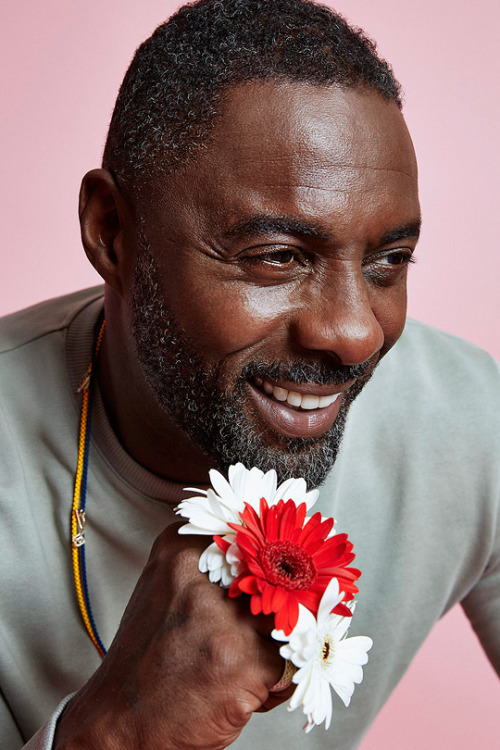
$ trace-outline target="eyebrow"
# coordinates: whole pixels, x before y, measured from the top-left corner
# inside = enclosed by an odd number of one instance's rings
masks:
[[[275,217],[264,215],[257,215],[246,221],[237,223],[224,232],[224,237],[235,239],[247,237],[251,235],[271,235],[288,234],[323,240],[331,240],[331,235],[316,225],[285,216]],[[379,244],[383,245],[392,243],[410,237],[419,238],[421,223],[420,218],[388,230],[382,237]]]
[[[284,216],[280,217],[274,217],[263,215],[257,215],[248,220],[236,224],[229,228],[224,234],[225,237],[238,239],[250,235],[259,235],[268,234],[272,235],[285,234],[293,234],[325,240],[330,239],[330,235],[313,224],[304,222],[299,220]]]
[[[421,224],[421,218],[392,229],[385,233],[381,239],[380,244],[385,245],[410,237],[418,238],[420,234]]]

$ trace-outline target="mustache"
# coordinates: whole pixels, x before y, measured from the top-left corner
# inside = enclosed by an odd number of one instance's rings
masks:
[[[270,363],[261,362],[249,363],[242,371],[241,378],[245,380],[252,379],[256,377],[266,378],[275,381],[284,380],[296,383],[313,383],[321,385],[340,385],[360,378],[371,373],[376,363],[376,357],[356,365],[339,365],[335,366],[329,362],[313,363],[303,360],[299,360],[292,363],[280,363],[276,362]]]

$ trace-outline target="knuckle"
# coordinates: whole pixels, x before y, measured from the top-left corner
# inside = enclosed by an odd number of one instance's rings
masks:
[[[169,569],[174,578],[183,578],[187,575],[192,576],[193,573],[198,573],[198,560],[199,556],[198,551],[188,547],[181,547],[174,550],[166,550],[166,556],[168,559]]]

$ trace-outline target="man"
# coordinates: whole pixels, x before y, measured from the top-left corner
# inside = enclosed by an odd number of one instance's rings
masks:
[[[375,642],[363,682],[347,710],[337,706],[331,731],[314,730],[312,747],[354,748],[436,619],[457,601],[462,601],[495,666],[500,669],[498,580],[500,576],[498,529],[498,371],[490,359],[470,347],[414,324],[405,331],[406,271],[417,241],[420,220],[414,152],[401,114],[397,83],[368,43],[329,11],[299,0],[206,0],[184,9],[140,48],[122,86],[109,132],[102,169],[85,175],[81,196],[82,239],[88,257],[104,279],[106,329],[95,365],[87,501],[87,574],[96,626],[109,651],[102,663],[82,625],[72,589],[68,521],[76,457],[76,433],[82,388],[103,306],[101,290],[91,290],[12,317],[2,328],[1,384],[5,394],[2,439],[6,578],[2,633],[2,746],[37,748],[197,748],[302,746],[301,717],[274,711],[247,724],[252,714],[287,701],[291,689],[273,691],[284,668],[266,618],[251,618],[244,602],[234,602],[197,571],[202,542],[177,535],[173,510],[186,486],[206,483],[208,469],[240,462],[322,484],[322,512],[334,516],[353,540],[363,574],[353,631],[372,635]],[[28,741],[65,696],[77,691],[57,720]]]

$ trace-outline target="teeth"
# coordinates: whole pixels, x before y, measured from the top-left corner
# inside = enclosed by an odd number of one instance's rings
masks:
[[[286,401],[289,393],[290,392],[285,389],[273,386],[273,390],[272,391],[275,398],[279,401]]]
[[[330,405],[335,401],[336,401],[340,394],[332,394],[334,395],[320,397],[319,400],[319,408],[324,408]]]
[[[307,395],[302,397],[300,407],[307,410],[317,409],[319,406],[319,401],[320,401],[319,397],[311,395]]]
[[[277,400],[281,402],[286,402],[292,406],[307,410],[312,410],[320,408],[326,408],[336,401],[340,395],[339,393],[320,397],[309,394],[305,395],[276,386],[274,386],[267,380],[260,378],[255,378],[255,382],[257,386],[262,387],[265,393],[272,396]]]
[[[289,391],[286,399],[289,404],[296,407],[300,407],[302,402],[302,397],[298,393],[291,391]]]

